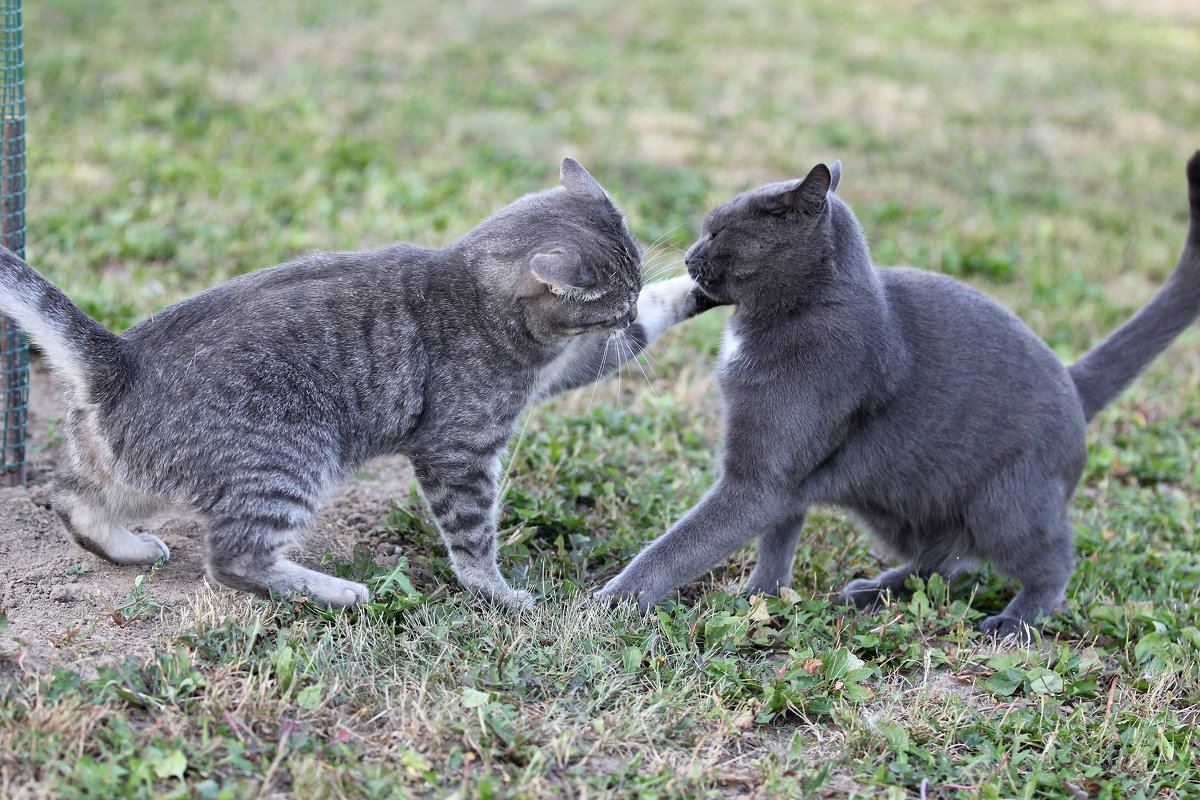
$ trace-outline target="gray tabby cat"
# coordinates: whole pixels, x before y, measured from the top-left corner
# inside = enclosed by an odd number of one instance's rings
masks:
[[[835,195],[841,164],[815,166],[805,179],[759,187],[711,211],[686,258],[688,271],[714,300],[737,305],[727,329],[718,375],[727,417],[721,477],[697,505],[599,592],[603,596],[634,596],[643,611],[756,535],[759,558],[744,591],[772,594],[790,583],[794,553],[806,511],[814,503],[849,508],[883,545],[907,561],[875,579],[850,582],[840,599],[864,607],[875,606],[885,592],[901,590],[910,575],[953,574],[984,558],[1022,585],[1003,613],[984,620],[982,630],[1026,637],[1030,625],[1061,603],[1074,563],[1068,504],[1085,464],[1085,425],[1200,313],[1200,158],[1199,152],[1188,163],[1190,226],[1181,259],[1167,282],[1141,311],[1068,370],[1019,319],[982,294],[949,277],[910,269],[876,269],[852,210]]]
[[[524,606],[530,595],[509,587],[495,563],[495,495],[501,455],[529,401],[586,383],[614,370],[673,323],[697,311],[687,276],[642,288],[640,252],[621,215],[597,182],[573,159],[563,160],[560,187],[521,198],[440,250],[403,243],[373,252],[315,253],[295,262],[241,276],[161,311],[118,336],[104,329],[23,261],[0,247],[0,308],[30,334],[65,385],[67,411],[52,503],[67,528],[82,547],[117,564],[142,564],[168,558],[168,549],[156,536],[130,533],[124,526],[166,506],[200,513],[206,521],[208,574],[224,585],[261,594],[303,595],[328,606],[349,606],[369,599],[366,587],[300,567],[282,554],[339,482],[373,455],[407,454],[463,585],[494,599]]]

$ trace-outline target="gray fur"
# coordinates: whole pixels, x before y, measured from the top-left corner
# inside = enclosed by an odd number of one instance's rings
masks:
[[[876,269],[852,211],[830,189],[839,171],[818,164],[804,180],[771,185],[746,193],[709,212],[701,237],[687,253],[688,271],[714,300],[738,305],[728,327],[718,375],[727,419],[721,477],[697,505],[600,591],[601,596],[634,596],[645,610],[756,535],[760,557],[744,591],[773,594],[791,581],[793,552],[808,507],[819,503],[849,508],[882,544],[906,561],[873,580],[854,580],[842,595],[843,601],[869,608],[912,575],[953,574],[985,558],[1022,585],[1005,611],[984,621],[981,628],[1001,636],[1028,634],[1027,627],[1061,603],[1074,561],[1068,505],[1085,464],[1085,423],[1200,313],[1200,152],[1188,163],[1190,222],[1186,244],[1175,272],[1145,308],[1068,371],[1022,321],[976,290],[945,276],[908,269]]]
[[[641,293],[642,321],[638,323],[641,255],[619,212],[583,167],[568,158],[562,164],[563,187],[523,197],[440,250],[402,244],[370,252],[322,253],[239,277],[159,312],[118,337],[107,331],[14,254],[0,247],[0,307],[30,333],[64,383],[67,407],[52,503],[80,545],[116,563],[151,563],[170,554],[155,536],[131,534],[124,526],[166,506],[197,512],[207,521],[208,571],[220,583],[246,591],[308,597],[334,607],[366,601],[366,587],[302,568],[283,557],[287,547],[323,504],[335,485],[370,457],[401,452],[409,457],[463,585],[498,600],[527,605],[529,594],[508,587],[495,562],[495,499],[500,457],[528,401],[589,382],[617,368],[676,321],[696,312],[688,277],[653,284]],[[552,266],[546,275],[535,275],[534,262]]]

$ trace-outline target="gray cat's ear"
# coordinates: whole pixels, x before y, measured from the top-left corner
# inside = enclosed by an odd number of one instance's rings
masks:
[[[566,294],[574,290],[587,289],[594,284],[595,277],[576,254],[570,254],[558,249],[547,252],[540,252],[533,255],[530,261],[530,270],[538,281],[549,286],[554,294]]]
[[[566,156],[562,162],[560,172],[560,180],[569,195],[580,199],[591,200],[608,200],[607,195],[602,187],[588,172],[585,168],[572,158]]]
[[[840,179],[842,170],[840,160],[836,160],[830,168],[831,176],[831,180],[829,192],[836,192]]]
[[[824,209],[827,196],[834,181],[832,172],[825,164],[817,164],[805,178],[765,187],[764,191],[757,199],[759,206],[768,213],[783,214],[794,212],[817,213]]]

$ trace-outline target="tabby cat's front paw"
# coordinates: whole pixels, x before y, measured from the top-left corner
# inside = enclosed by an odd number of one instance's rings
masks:
[[[851,605],[865,611],[879,608],[882,604],[882,588],[877,581],[866,579],[857,579],[850,582],[838,597],[838,603],[844,605]]]
[[[534,609],[536,605],[534,595],[527,591],[513,589],[506,584],[501,586],[471,587],[480,596],[488,602],[502,606],[515,611],[526,611]]]
[[[149,533],[143,533],[139,534],[135,534],[137,539],[143,543],[143,552],[140,559],[131,563],[141,563],[152,564],[158,560],[167,561],[170,559],[170,551],[166,544],[159,538]]]
[[[336,609],[356,606],[370,601],[370,593],[366,586],[355,582],[348,581],[314,572],[306,582],[304,593],[310,601],[319,606]]]
[[[532,593],[524,590],[520,590],[510,589],[508,593],[502,597],[498,598],[503,604],[517,610],[525,611],[530,610],[536,607],[535,597]]]

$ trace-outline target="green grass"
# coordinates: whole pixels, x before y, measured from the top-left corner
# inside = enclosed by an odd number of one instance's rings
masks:
[[[721,423],[710,372],[725,312],[714,312],[675,332],[651,354],[647,370],[535,409],[510,465],[501,530],[503,570],[543,596],[537,610],[516,619],[474,605],[456,590],[434,531],[416,501],[403,501],[386,521],[406,548],[401,566],[383,575],[364,558],[336,569],[375,581],[376,603],[340,615],[207,593],[169,625],[154,663],[127,662],[86,680],[69,671],[0,687],[0,795],[42,797],[574,797],[845,796],[1173,798],[1200,794],[1193,754],[1200,695],[1200,337],[1193,329],[1092,427],[1089,466],[1074,509],[1080,564],[1041,649],[1009,652],[986,647],[973,626],[1005,604],[1012,588],[985,569],[974,580],[933,581],[873,616],[855,615],[830,603],[838,587],[884,566],[842,516],[816,515],[800,545],[794,595],[751,603],[732,592],[754,560],[747,549],[646,620],[583,603],[587,594],[693,503],[713,478]],[[610,189],[641,239],[686,248],[708,206],[759,182],[803,174],[816,160],[843,159],[842,196],[856,208],[880,264],[908,263],[961,276],[1009,305],[1066,359],[1074,359],[1142,303],[1173,267],[1186,221],[1182,164],[1200,142],[1200,30],[1192,4],[951,2],[561,3],[172,3],[47,0],[27,5],[30,259],[91,313],[116,330],[210,283],[316,249],[368,248],[399,240],[443,244],[519,194],[552,185],[559,157],[574,154]],[[152,613],[152,575],[129,600],[138,613]]]

